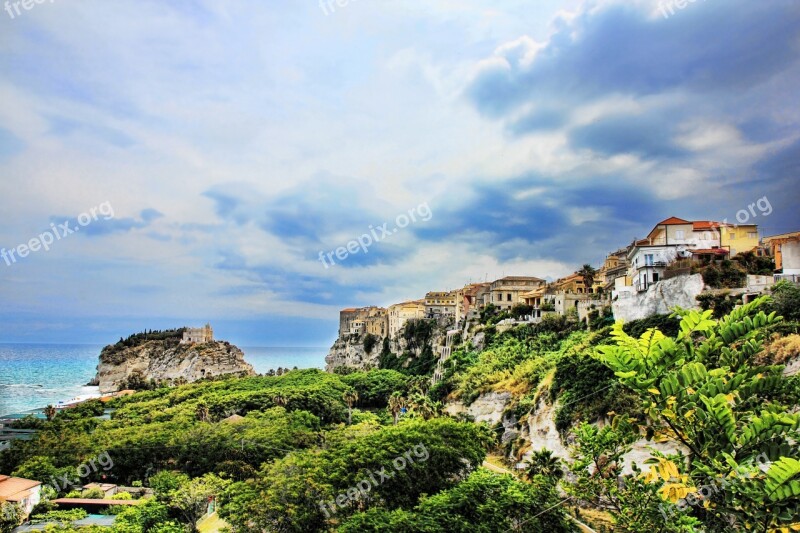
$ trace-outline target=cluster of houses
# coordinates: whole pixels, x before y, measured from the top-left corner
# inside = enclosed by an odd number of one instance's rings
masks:
[[[659,281],[690,272],[692,264],[723,260],[749,251],[758,256],[772,256],[776,264],[776,278],[784,277],[796,281],[800,280],[800,231],[760,238],[757,224],[736,225],[706,220],[692,221],[671,217],[656,224],[647,236],[607,255],[603,265],[597,270],[581,271],[549,283],[541,278],[529,276],[509,276],[490,282],[469,284],[460,289],[427,293],[423,299],[402,302],[386,307],[347,308],[340,312],[339,336],[370,334],[380,337],[396,337],[408,320],[424,318],[451,318],[456,325],[480,315],[480,310],[491,304],[503,312],[519,305],[527,306],[527,320],[538,323],[548,312],[563,315],[577,312],[578,318],[584,321],[591,311],[609,303],[612,299],[627,298],[646,291]]]

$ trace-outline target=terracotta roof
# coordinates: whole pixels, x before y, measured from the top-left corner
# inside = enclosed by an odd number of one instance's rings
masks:
[[[341,312],[354,312],[358,310],[355,308],[345,308],[347,309],[342,309]]]
[[[681,219],[673,216],[658,223],[656,224],[659,225],[678,225],[691,224],[692,222]]]
[[[12,477],[4,475],[0,475],[0,499],[16,502],[20,501],[30,495],[30,490],[42,484],[41,482],[22,478]]]
[[[722,248],[716,248],[712,249],[697,249],[690,251],[694,255],[706,255],[710,254],[719,255],[729,255],[729,250]]]
[[[725,226],[730,226],[730,224],[720,222],[712,221],[693,221],[692,223],[694,231],[700,231],[714,229]]]
[[[496,281],[526,281],[530,280],[541,281],[545,281],[542,279],[537,277],[529,276],[508,276]]]

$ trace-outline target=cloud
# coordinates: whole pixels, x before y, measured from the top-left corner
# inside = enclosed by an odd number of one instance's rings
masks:
[[[87,224],[80,224],[81,217],[51,216],[49,221],[53,224],[61,224],[68,221],[70,228],[80,228],[81,235],[92,237],[104,236],[114,234],[122,234],[151,226],[153,222],[163,217],[163,214],[153,208],[148,208],[141,211],[138,219],[133,217],[113,218],[109,215],[101,212]],[[86,213],[86,217],[91,217],[91,213]],[[84,221],[89,219],[84,217]]]
[[[481,112],[492,117],[504,116],[528,102],[559,97],[560,101],[584,101],[612,93],[631,94],[644,96],[679,90],[706,93],[745,91],[767,81],[797,61],[797,42],[800,12],[796,3],[790,0],[771,2],[769,10],[754,2],[742,0],[725,3],[725,7],[711,2],[695,3],[668,20],[653,14],[649,2],[587,4],[574,16],[555,19],[553,32],[545,43],[526,37],[498,47],[496,54],[480,64],[466,93]]]

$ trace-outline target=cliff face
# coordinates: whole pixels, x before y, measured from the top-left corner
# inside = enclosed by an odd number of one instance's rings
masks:
[[[669,314],[674,306],[679,306],[685,308],[699,308],[696,297],[703,292],[704,284],[701,274],[687,276],[679,276],[668,280],[660,281],[649,287],[647,291],[628,298],[621,298],[612,304],[615,319],[627,322],[648,317],[657,314]]]
[[[339,338],[335,341],[326,358],[326,372],[333,372],[336,367],[348,367],[360,370],[375,369],[379,367],[379,358],[383,347],[384,337],[375,337],[376,341],[370,352],[366,352],[364,345],[365,335],[350,334]],[[437,358],[440,354],[441,349],[445,344],[446,332],[448,328],[452,326],[452,320],[444,319],[439,319],[435,323],[430,336],[425,342],[419,342],[415,339],[411,341],[413,345],[409,345],[408,341],[402,334],[390,339],[390,351],[395,354],[410,352],[417,358],[420,354],[424,344],[429,344]]]
[[[174,381],[181,379],[191,382],[207,377],[230,374],[243,376],[254,374],[252,366],[245,361],[243,352],[235,346],[223,341],[217,341],[201,344],[177,344],[173,342],[155,340],[122,349],[114,346],[108,346],[102,350],[94,382],[99,385],[101,393],[114,392],[131,377],[140,377],[145,380]]]

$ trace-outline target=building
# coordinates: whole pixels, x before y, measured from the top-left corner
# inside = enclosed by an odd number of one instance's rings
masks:
[[[741,225],[722,224],[719,229],[720,237],[720,247],[728,250],[731,258],[741,253],[751,251],[755,249],[759,246],[759,237],[757,225],[753,224]]]
[[[425,295],[425,316],[431,318],[445,316],[455,316],[456,310],[457,295],[458,291],[451,291],[447,292],[430,292]]]
[[[6,501],[19,506],[22,511],[23,517],[27,518],[30,514],[32,510],[41,500],[41,494],[42,482],[4,475],[0,475],[0,501]]]
[[[425,300],[415,300],[394,304],[388,308],[388,329],[390,338],[396,338],[408,320],[424,318],[426,313]]]
[[[200,328],[186,328],[183,334],[182,340],[179,342],[182,344],[199,344],[213,342],[213,330],[209,323]]]
[[[781,271],[783,275],[792,276],[800,275],[800,231],[776,235],[768,237],[764,237],[763,242],[770,252],[774,259],[776,270]]]
[[[340,311],[340,319],[339,336],[342,338],[347,335],[360,335],[365,333],[383,337],[387,336],[389,331],[389,318],[386,308],[371,306],[362,308],[348,308]]]
[[[615,289],[617,278],[626,278],[629,266],[627,258],[629,248],[626,247],[613,252],[607,256],[602,267],[597,272],[596,280],[602,288],[605,294],[609,294]],[[626,284],[631,284],[629,279]]]
[[[456,307],[455,316],[457,325],[462,319],[476,318],[479,314],[480,309],[485,306],[490,296],[490,283],[476,283],[468,284],[457,292]]]
[[[549,310],[554,311],[554,308],[543,304],[546,304],[545,297],[547,290],[547,286],[542,286],[533,290],[521,294],[521,298],[524,304],[532,307],[531,316],[531,321],[535,322],[539,322],[544,315]]]
[[[628,275],[636,292],[644,291],[653,284],[664,279],[665,270],[670,263],[683,259],[701,262],[724,259],[758,247],[758,232],[757,225],[735,225],[711,221],[689,221],[675,217],[671,217],[658,223],[645,239],[635,241],[628,251]]]
[[[545,280],[536,277],[516,276],[508,276],[490,283],[490,303],[502,310],[509,310],[514,306],[523,302],[522,295],[546,284]]]
[[[594,293],[594,288],[597,282],[593,283],[592,287],[587,288],[583,276],[577,272],[564,278],[559,279],[552,283],[550,288],[555,292],[561,292],[569,294],[590,294]]]

